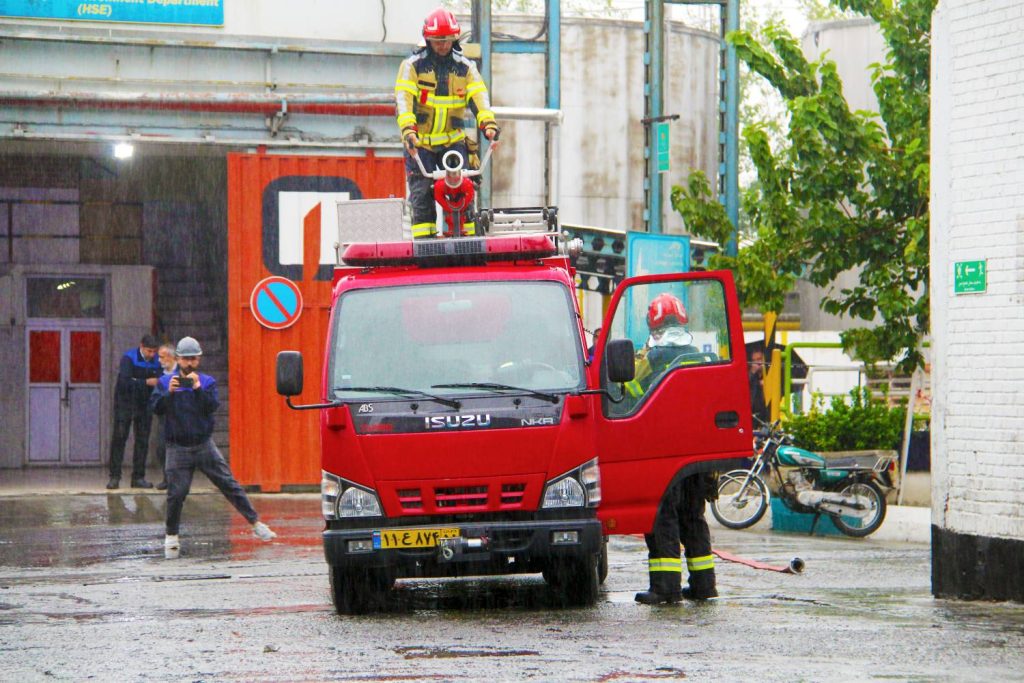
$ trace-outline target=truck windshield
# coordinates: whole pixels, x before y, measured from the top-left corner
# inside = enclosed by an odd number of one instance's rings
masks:
[[[333,398],[363,400],[409,400],[383,391],[380,398],[364,391],[368,387],[398,387],[436,394],[461,395],[493,392],[471,387],[442,387],[446,384],[490,383],[546,392],[569,391],[580,389],[584,382],[582,345],[569,292],[563,285],[555,282],[501,281],[391,287],[349,291],[340,297],[334,319],[329,374]],[[360,387],[363,391],[345,390]]]

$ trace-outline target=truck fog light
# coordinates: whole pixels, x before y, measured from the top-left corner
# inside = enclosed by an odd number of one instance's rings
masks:
[[[370,491],[352,486],[348,488],[342,494],[338,506],[339,514],[341,518],[361,517],[382,516],[381,507],[376,495]]]
[[[347,543],[348,552],[352,553],[373,552],[373,546],[372,539],[357,539],[355,540],[349,540]]]
[[[583,507],[585,503],[585,496],[583,486],[571,476],[567,476],[548,485],[544,494],[542,508],[552,508]]]
[[[577,544],[579,536],[578,531],[556,531],[551,533],[551,543],[554,545]]]

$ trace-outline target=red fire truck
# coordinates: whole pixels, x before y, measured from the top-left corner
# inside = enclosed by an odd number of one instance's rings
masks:
[[[728,469],[751,451],[751,422],[741,322],[733,281],[728,271],[628,277],[617,288],[590,358],[570,256],[556,232],[479,237],[353,244],[345,248],[335,272],[330,332],[326,342],[321,404],[300,406],[290,400],[302,391],[302,356],[285,350],[278,357],[277,388],[293,408],[321,410],[323,540],[334,604],[340,613],[364,612],[382,605],[397,578],[504,574],[540,572],[566,604],[592,604],[607,572],[606,535],[648,532],[663,493],[674,479],[704,471]],[[653,379],[639,396],[625,388],[635,373],[635,352],[647,341],[647,302],[666,290],[681,300],[687,308],[689,343],[669,371]]]

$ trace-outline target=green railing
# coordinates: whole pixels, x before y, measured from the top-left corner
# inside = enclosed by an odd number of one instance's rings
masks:
[[[783,361],[784,383],[782,401],[782,405],[788,405],[790,414],[794,414],[795,410],[792,392],[792,352],[794,348],[842,348],[842,344],[837,342],[792,342],[785,346],[783,352]]]
[[[783,394],[781,398],[782,405],[788,405],[790,414],[795,412],[794,402],[792,392],[792,350],[795,348],[842,348],[842,344],[837,342],[792,342],[785,346],[783,352],[783,367],[784,379]],[[931,344],[928,342],[923,342],[922,346],[928,348]]]

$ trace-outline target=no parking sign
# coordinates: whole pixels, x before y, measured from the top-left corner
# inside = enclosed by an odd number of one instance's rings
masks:
[[[281,330],[289,327],[295,323],[301,314],[303,306],[302,294],[297,285],[289,279],[278,276],[270,276],[259,282],[254,288],[250,297],[250,308],[255,318],[260,325],[273,330]]]

